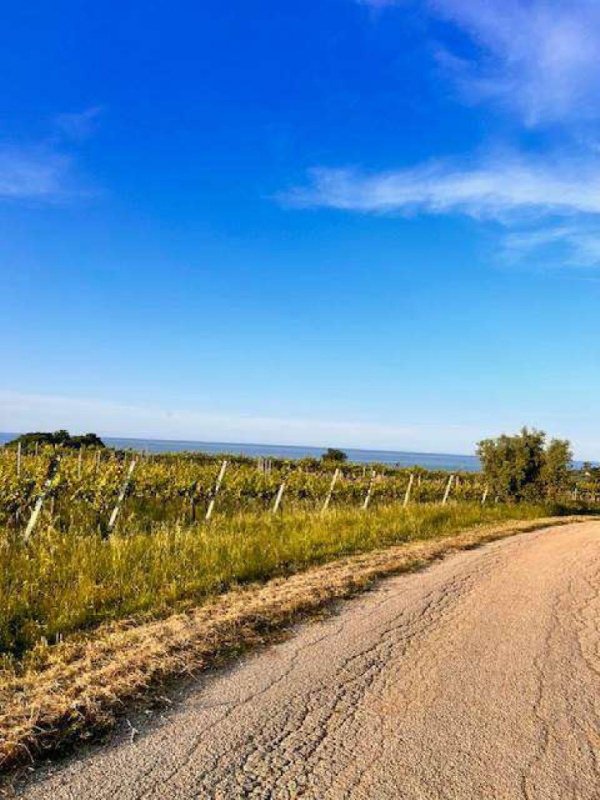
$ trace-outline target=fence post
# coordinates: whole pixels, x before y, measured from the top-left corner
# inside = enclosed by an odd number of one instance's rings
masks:
[[[110,517],[107,529],[108,533],[112,532],[116,522],[121,506],[123,502],[130,483],[132,474],[136,464],[135,458],[130,464],[126,477],[121,487],[116,504]]]
[[[82,464],[83,450],[80,446],[78,456],[78,466],[77,475],[78,479],[81,479],[82,471]]]
[[[486,502],[489,490],[489,488],[487,484],[484,489],[481,501],[481,505],[484,505]]]
[[[194,481],[191,486],[189,496],[190,501],[189,506],[189,512],[190,522],[194,523],[196,519],[196,496],[198,481]]]
[[[403,507],[406,507],[408,505],[410,498],[411,491],[414,480],[414,476],[411,472],[408,485],[405,494],[403,503]]]
[[[227,465],[227,460],[223,460],[217,479],[213,492],[213,495],[209,503],[205,517],[205,520],[208,521],[211,517],[214,509],[216,497],[219,492],[225,473]]]
[[[321,510],[321,514],[325,512],[329,506],[333,493],[334,489],[340,473],[340,469],[336,467],[332,480],[329,491],[327,495]]]
[[[453,481],[455,476],[452,474],[449,478],[445,491],[442,503],[442,505],[446,505],[449,496]]]
[[[38,496],[29,521],[24,534],[24,541],[28,541],[35,527],[45,499],[51,488],[59,466],[61,456],[53,456],[49,465],[46,480]]]
[[[374,470],[372,470],[369,484],[366,496],[362,505],[362,510],[367,510],[371,499],[376,474]]]
[[[278,490],[274,503],[272,510],[274,514],[278,512],[282,499],[285,488],[285,481],[281,483],[281,484]]]

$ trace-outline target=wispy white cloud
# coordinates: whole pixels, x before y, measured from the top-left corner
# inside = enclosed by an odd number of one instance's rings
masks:
[[[294,189],[284,195],[284,199],[294,204],[309,206],[320,206],[352,211],[376,213],[461,213],[476,218],[508,220],[517,216],[541,216],[551,214],[600,214],[600,165],[570,161],[559,163],[546,159],[537,162],[511,155],[490,158],[480,163],[461,167],[441,160],[401,170],[368,174],[351,169],[316,169],[311,171],[311,180],[308,186]]]
[[[22,393],[0,389],[0,431],[53,430],[66,427],[74,432],[94,431],[102,435],[206,441],[245,442],[339,446],[348,447],[352,446],[387,449],[443,449],[447,452],[471,451],[474,442],[481,438],[482,430],[469,422],[452,424],[446,420],[443,425],[415,422],[404,425],[366,422],[352,419],[281,418],[242,414],[218,414],[186,409],[164,409],[154,406],[135,405],[88,398]]]
[[[497,410],[474,421],[471,412],[463,418],[446,416],[443,423],[432,423],[425,419],[412,419],[403,424],[392,422],[371,423],[351,419],[281,418],[241,414],[213,414],[200,410],[166,409],[150,405],[136,405],[89,398],[0,390],[0,432],[17,432],[66,428],[75,434],[93,431],[105,436],[205,441],[242,442],[301,445],[359,447],[370,449],[445,452],[450,453],[473,452],[476,442],[501,430],[516,430],[527,420],[530,412],[525,401],[522,409],[509,410],[499,418]],[[589,439],[589,431],[593,426],[595,410],[583,411],[579,409],[561,415],[551,414],[539,419],[539,425],[559,436],[565,436],[567,430],[580,458],[597,458],[600,443]]]
[[[71,157],[47,147],[21,147],[0,145],[0,200],[20,200],[55,201],[75,192],[72,161]]]
[[[572,159],[546,156],[528,159],[514,154],[497,153],[482,160],[460,165],[447,161],[434,161],[401,170],[369,173],[353,169],[333,169],[323,168],[312,170],[307,185],[293,189],[280,196],[284,203],[304,207],[322,207],[357,213],[410,215],[417,214],[459,214],[479,220],[496,221],[504,228],[502,251],[506,259],[514,261],[534,253],[547,258],[548,263],[587,267],[600,265],[600,160],[587,158]]]
[[[584,268],[600,267],[600,223],[581,222],[577,224],[550,224],[544,227],[507,232],[503,241],[503,255],[505,260],[520,262],[525,259],[552,266],[569,265]]]
[[[98,124],[99,118],[102,114],[104,110],[102,106],[94,106],[79,112],[62,113],[57,115],[54,120],[54,124],[57,131],[60,135],[68,139],[79,141],[87,138],[93,134]]]
[[[459,84],[470,101],[492,100],[513,112],[524,127],[561,123],[561,149],[539,146],[536,153],[495,152],[483,158],[433,160],[403,169],[374,172],[358,169],[319,168],[311,171],[307,184],[282,195],[285,203],[375,214],[461,214],[476,219],[498,221],[505,226],[503,253],[512,260],[535,253],[557,263],[585,266],[600,265],[600,250],[595,233],[600,229],[600,163],[597,141],[585,123],[600,117],[600,9],[598,0],[377,0],[357,0],[381,12],[388,6],[423,6],[427,15],[452,25],[470,39],[470,47],[452,48],[442,43],[435,48],[438,62]],[[565,151],[577,154],[571,158]]]
[[[594,118],[600,114],[599,92],[600,88],[600,8],[597,2],[588,0],[488,0],[430,0],[430,9],[458,26],[471,37],[479,48],[479,53],[467,63],[454,62],[453,70],[465,89],[475,97],[496,99],[519,112],[527,124]]]
[[[470,100],[492,99],[516,111],[528,125],[598,118],[600,114],[600,6],[596,0],[427,0],[424,4],[429,14],[452,24],[469,37],[475,46],[475,52],[469,57],[459,56],[443,44],[438,49],[438,61],[456,79]],[[379,10],[386,6],[405,5],[407,0],[360,0]]]
[[[47,138],[29,143],[0,142],[0,201],[18,201],[55,202],[90,194],[90,188],[84,185],[77,168],[78,156],[76,145],[92,134],[103,109],[98,106],[77,113],[59,114],[52,120]]]

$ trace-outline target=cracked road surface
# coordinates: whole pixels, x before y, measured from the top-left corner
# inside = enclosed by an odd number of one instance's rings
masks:
[[[21,791],[21,796],[34,800],[139,800],[209,798],[413,799],[536,798],[541,800],[600,799],[600,522],[588,522],[519,535],[476,550],[457,553],[422,572],[388,579],[369,593],[341,605],[334,617],[300,626],[293,637],[245,659],[231,669],[205,676],[195,688],[186,690],[166,715],[115,737],[112,742],[37,775]]]

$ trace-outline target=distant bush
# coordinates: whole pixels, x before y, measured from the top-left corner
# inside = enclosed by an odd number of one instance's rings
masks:
[[[520,433],[512,436],[503,435],[497,438],[484,440],[478,443],[478,455],[491,492],[503,500],[517,501],[538,499],[542,497],[553,499],[568,486],[572,459],[571,447],[569,441],[553,439],[546,443],[546,433],[533,429],[523,428]]]
[[[347,461],[348,457],[346,453],[339,449],[333,448],[328,448],[322,456],[322,460],[327,462],[342,463]]]
[[[104,448],[105,446],[101,439],[94,433],[88,433],[83,435],[71,436],[65,429],[53,432],[32,432],[21,435],[7,444],[8,447],[15,447],[20,443],[22,448],[26,451],[33,449],[36,444],[41,446],[46,445],[60,446],[72,449],[78,449],[87,447]]]

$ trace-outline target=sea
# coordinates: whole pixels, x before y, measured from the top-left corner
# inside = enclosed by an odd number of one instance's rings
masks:
[[[109,446],[120,449],[153,453],[182,452],[200,452],[210,454],[244,455],[253,457],[295,459],[307,457],[319,458],[325,451],[325,447],[222,442],[206,442],[190,440],[174,440],[106,437],[102,436],[102,440]],[[394,465],[402,467],[418,466],[432,470],[463,471],[475,472],[480,470],[480,463],[476,456],[455,454],[345,448],[341,448],[347,454],[350,461],[363,464],[376,463]],[[0,446],[14,438],[19,434],[0,432]]]

